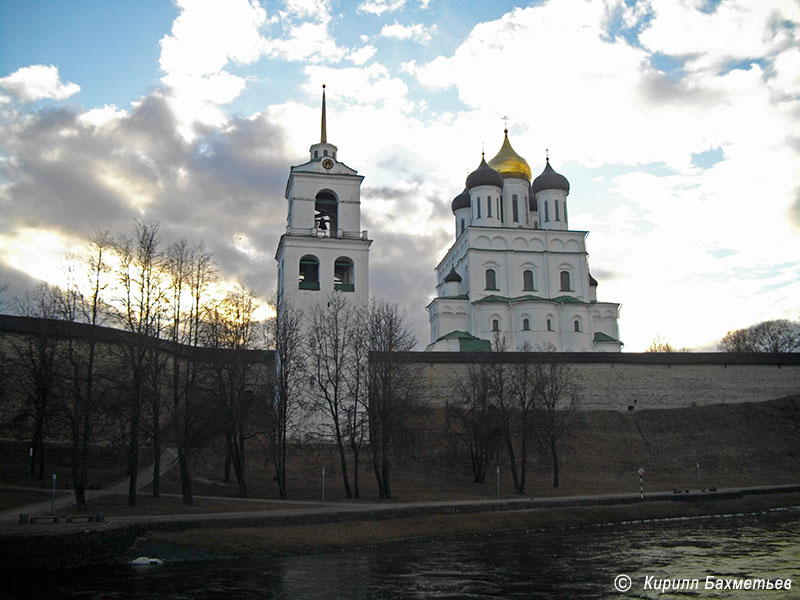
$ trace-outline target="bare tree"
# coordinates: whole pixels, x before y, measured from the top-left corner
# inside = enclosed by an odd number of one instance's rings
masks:
[[[574,382],[574,377],[570,366],[564,363],[552,361],[547,361],[536,364],[535,375],[536,397],[543,413],[540,425],[538,429],[542,442],[549,452],[552,460],[553,476],[553,486],[558,488],[560,475],[559,468],[559,450],[566,434],[571,424],[571,418],[580,401],[580,392],[578,387]]]
[[[452,403],[447,403],[446,412],[448,427],[466,447],[469,452],[474,481],[480,483],[485,481],[487,467],[496,448],[498,434],[497,429],[497,411],[492,400],[491,380],[487,366],[470,364],[466,376],[457,380],[454,384],[455,396]]]
[[[142,426],[142,410],[146,392],[148,360],[152,355],[154,340],[161,331],[164,294],[162,277],[163,255],[160,250],[159,225],[154,222],[136,222],[133,237],[123,236],[115,242],[115,250],[119,263],[117,274],[122,297],[118,301],[119,311],[117,317],[122,327],[132,333],[132,342],[124,346],[124,351],[128,374],[127,396],[129,432],[128,440],[129,504],[135,507],[139,464],[139,449]],[[154,460],[158,465],[160,456],[156,455]]]
[[[271,426],[270,439],[275,470],[280,498],[287,498],[287,464],[289,433],[294,423],[294,418],[302,409],[302,381],[305,371],[302,334],[302,312],[297,309],[284,299],[276,299],[271,302],[277,316],[268,324],[268,336],[275,351],[275,375],[273,400],[268,414]]]
[[[412,350],[416,341],[397,305],[374,300],[365,312],[362,333],[370,343],[369,378],[369,390],[366,407],[369,421],[369,437],[373,460],[373,469],[381,498],[391,498],[391,470],[393,449],[404,435],[409,424],[409,419],[418,395],[418,377],[413,367],[398,360],[398,354]]]
[[[348,469],[345,445],[349,419],[355,403],[347,383],[347,375],[353,372],[353,346],[358,333],[357,329],[358,325],[355,311],[341,292],[333,292],[328,297],[325,304],[318,304],[311,310],[306,341],[307,362],[317,393],[312,396],[315,409],[323,414],[323,426],[330,429],[339,454],[340,466],[346,497],[353,498]]]
[[[71,336],[63,342],[66,359],[64,412],[71,435],[72,455],[72,482],[77,503],[81,506],[85,505],[85,493],[88,477],[88,450],[101,417],[97,377],[97,338],[91,333],[87,338],[79,340]],[[109,283],[110,267],[108,263],[111,241],[107,231],[98,231],[89,240],[86,256],[70,272],[69,282],[59,297],[59,316],[66,321],[84,323],[96,328],[105,322],[108,310],[102,297]],[[82,286],[80,279],[86,280]],[[83,287],[88,293],[82,292]]]
[[[207,310],[206,301],[207,288],[214,279],[216,270],[210,255],[201,244],[191,248],[186,240],[182,239],[168,248],[166,268],[169,276],[170,338],[176,344],[184,344],[196,349],[200,342],[201,315]],[[197,430],[201,423],[201,408],[197,400],[199,377],[196,353],[192,352],[181,358],[176,351],[172,358],[172,397],[171,410],[177,448],[183,503],[193,504],[190,467],[192,449],[196,442]]]
[[[508,404],[514,418],[513,434],[519,451],[519,484],[516,491],[520,494],[525,494],[526,492],[528,458],[531,450],[535,423],[534,415],[538,406],[538,396],[537,375],[540,371],[532,361],[526,360],[511,365],[509,369],[510,380],[508,394]],[[534,347],[526,342],[520,350],[529,353],[534,351]]]
[[[47,321],[57,316],[57,294],[44,282],[31,294],[26,294],[25,298],[17,301],[17,311],[22,315],[37,318],[31,322],[35,330],[22,341],[12,343],[14,368],[16,373],[15,382],[26,401],[15,420],[26,428],[32,427],[31,446],[33,454],[31,464],[35,466],[38,478],[43,480],[45,466],[44,443],[47,433],[47,427],[53,412],[56,398],[59,366],[57,342],[52,333],[53,323]]]
[[[727,352],[754,352],[787,353],[800,351],[800,322],[795,322],[785,319],[777,319],[762,322],[743,329],[729,331],[719,344],[721,350]]]
[[[353,339],[352,348],[352,359],[349,363],[349,368],[345,374],[345,379],[349,396],[349,400],[345,407],[345,434],[353,459],[353,489],[355,498],[360,498],[359,479],[359,465],[360,453],[368,432],[368,414],[366,410],[369,390],[368,380],[369,376],[369,340],[360,334],[364,332],[361,326],[363,318],[363,310],[359,309],[356,313],[357,329]]]
[[[255,404],[253,391],[250,386],[250,365],[242,351],[254,348],[257,330],[253,315],[256,307],[254,293],[240,286],[230,293],[208,315],[206,325],[206,342],[209,347],[226,351],[216,353],[213,362],[215,387],[224,412],[227,446],[237,480],[239,497],[247,497],[245,442],[252,435],[249,426]]]

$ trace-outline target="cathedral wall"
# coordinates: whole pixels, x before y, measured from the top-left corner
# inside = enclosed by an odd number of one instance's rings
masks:
[[[738,355],[722,353],[680,353],[664,354],[632,353],[615,354],[595,353],[547,353],[544,359],[567,363],[574,373],[574,380],[582,389],[582,409],[628,411],[630,405],[634,410],[671,408],[764,401],[800,393],[800,355]],[[403,359],[420,367],[427,399],[436,406],[451,400],[455,381],[464,378],[470,365],[496,359],[498,355],[486,353],[405,353]],[[508,362],[543,359],[541,354],[506,353]]]

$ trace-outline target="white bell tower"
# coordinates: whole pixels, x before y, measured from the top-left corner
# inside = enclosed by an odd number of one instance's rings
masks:
[[[286,302],[307,314],[314,305],[324,301],[334,291],[346,294],[352,305],[365,305],[369,298],[368,275],[369,248],[372,242],[360,225],[360,187],[364,177],[338,160],[338,148],[327,141],[325,90],[323,86],[320,142],[310,146],[310,160],[303,164],[291,167],[285,193],[288,204],[287,227],[280,239],[276,253],[278,268],[278,303]]]

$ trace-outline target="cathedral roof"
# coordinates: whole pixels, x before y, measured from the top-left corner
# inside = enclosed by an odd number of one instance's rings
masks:
[[[546,162],[545,168],[539,176],[532,182],[532,192],[535,194],[542,190],[555,189],[566,191],[568,194],[570,188],[568,180],[562,175],[553,170],[549,162],[549,157]]]
[[[451,268],[450,272],[446,275],[443,281],[446,283],[451,282],[461,282],[462,280],[461,276],[456,272],[454,268]]]
[[[487,164],[483,155],[481,162],[477,169],[468,175],[466,182],[466,188],[470,190],[476,187],[486,185],[502,188],[504,183],[503,176]]]
[[[455,213],[455,211],[462,208],[466,208],[470,207],[470,197],[467,189],[465,188],[462,192],[453,199],[451,206],[451,210]]]
[[[505,178],[518,178],[530,181],[532,176],[532,172],[530,167],[526,160],[515,152],[510,143],[508,137],[508,129],[504,130],[505,137],[501,148],[497,155],[488,162],[488,165],[497,171]]]

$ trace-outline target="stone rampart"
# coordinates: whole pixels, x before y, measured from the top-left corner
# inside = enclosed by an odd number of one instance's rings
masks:
[[[435,405],[442,405],[452,398],[458,379],[464,377],[470,364],[479,364],[499,360],[510,365],[522,361],[567,363],[573,371],[576,383],[582,388],[582,408],[586,410],[617,410],[667,408],[764,401],[800,393],[800,354],[664,353],[454,353],[411,352],[403,354],[402,361],[418,366],[427,396]]]

